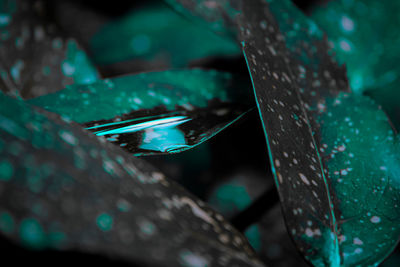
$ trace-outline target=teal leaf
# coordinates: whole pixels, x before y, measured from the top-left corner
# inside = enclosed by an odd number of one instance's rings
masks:
[[[237,41],[237,28],[234,21],[239,13],[237,9],[240,4],[239,2],[235,3],[228,1],[212,1],[202,0],[192,1],[170,0],[163,0],[177,11],[191,20],[200,25],[207,27],[214,32],[229,39]]]
[[[80,123],[95,134],[104,137],[136,155],[167,153],[175,153],[189,149],[207,140],[243,116],[253,105],[243,93],[247,92],[248,82],[235,78],[231,74],[222,72],[194,69],[192,70],[178,70],[137,74],[99,81],[88,85],[74,85],[58,92],[30,100],[30,103],[67,117],[73,121]]]
[[[253,170],[247,170],[243,171],[235,171],[215,187],[208,196],[207,201],[214,209],[224,215],[225,218],[230,218],[231,223],[238,229],[242,229],[252,246],[255,250],[262,261],[268,263],[272,266],[308,266],[297,251],[295,246],[291,240],[286,229],[278,199],[274,199],[277,194],[273,191],[275,190],[272,177],[266,177],[265,172],[256,172]],[[243,225],[243,221],[248,221],[249,225]]]
[[[249,207],[255,199],[264,193],[268,187],[271,187],[271,183],[267,180],[258,172],[247,170],[241,170],[239,171],[234,171],[234,173],[226,178],[215,186],[208,195],[207,201],[213,208],[221,213],[226,218],[231,219],[239,213]]]
[[[159,266],[192,266],[198,262],[211,266],[263,266],[256,258],[245,238],[203,202],[193,196],[141,159],[136,158],[103,140],[89,134],[76,124],[67,122],[56,115],[28,105],[24,102],[0,94],[0,155],[2,180],[0,178],[0,240],[8,240],[34,250],[81,251],[104,255],[126,261],[134,265]]]
[[[400,2],[396,1],[375,1],[371,0],[355,1],[348,1],[341,0],[337,1],[331,1],[325,5],[314,10],[311,17],[327,32],[329,39],[333,45],[336,56],[340,61],[346,63],[349,80],[352,90],[357,94],[365,94],[371,97],[379,103],[388,114],[398,130],[400,130],[400,94],[398,88],[400,85],[400,73],[398,48],[400,44],[400,37],[398,33],[398,26],[400,23],[400,18],[398,15],[400,11]]]
[[[252,80],[257,103],[267,139],[272,169],[279,194],[288,230],[300,251],[315,266],[361,266],[376,265],[383,261],[396,245],[400,235],[399,201],[400,197],[398,140],[390,126],[388,119],[371,100],[346,93],[349,89],[344,68],[337,65],[329,54],[327,41],[317,26],[293,6],[290,1],[259,1],[249,3],[237,1],[214,1],[217,10],[230,5],[236,8],[239,15],[233,20],[226,16],[227,24],[236,24]],[[206,5],[209,1],[199,1],[195,9],[202,15],[199,5]],[[190,8],[195,6],[184,1],[180,1]]]
[[[292,266],[305,267],[310,266],[302,257],[298,252],[288,233],[280,205],[277,204],[272,206],[270,210],[265,214],[262,217],[258,222],[250,226],[246,232],[258,230],[258,241],[260,249],[257,253],[263,262],[267,262],[272,266]]]
[[[389,255],[397,244],[400,234],[400,210],[398,205],[400,200],[400,140],[395,134],[385,113],[369,98],[352,95],[341,94],[337,98],[326,100],[326,111],[320,112],[317,118],[321,131],[322,149],[321,154],[326,167],[334,202],[338,207],[335,211],[338,222],[338,232],[339,248],[343,256],[343,264],[354,265],[377,265]]]
[[[228,39],[221,37],[181,16],[164,4],[160,3],[153,5],[149,5],[133,11],[122,17],[103,26],[93,37],[91,41],[91,52],[95,61],[101,65],[115,63],[120,61],[133,60],[139,62],[159,62],[159,65],[171,67],[183,67],[188,65],[192,61],[201,59],[207,57],[232,57],[240,55],[240,48],[237,43]]]
[[[65,35],[52,21],[48,21],[48,14],[46,9],[41,1],[14,0],[2,0],[0,6],[0,88],[7,93],[14,95],[19,95],[25,98],[30,98],[59,90],[72,83],[87,83],[95,81],[99,78],[99,74],[89,60],[86,54],[74,39],[65,37]]]

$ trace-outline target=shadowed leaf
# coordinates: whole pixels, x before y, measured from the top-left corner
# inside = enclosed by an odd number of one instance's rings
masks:
[[[400,235],[399,220],[399,155],[398,144],[387,118],[375,105],[364,98],[359,98],[345,93],[348,89],[344,68],[338,67],[329,55],[327,41],[314,23],[306,18],[288,1],[255,1],[251,2],[233,1],[213,1],[215,10],[225,9],[225,13],[236,14],[226,8],[235,8],[238,15],[229,17],[227,25],[236,23],[252,79],[257,102],[267,138],[272,166],[288,229],[298,247],[308,260],[316,266],[375,265],[382,261],[395,246]],[[191,8],[192,2],[182,0],[183,6]],[[210,1],[198,1],[199,5],[209,6]]]
[[[106,25],[98,32],[93,37],[91,43],[91,50],[95,61],[101,64],[110,64],[131,59],[145,61],[159,61],[170,67],[180,67],[187,66],[191,61],[207,57],[223,56],[230,57],[240,55],[240,47],[235,43],[214,34],[208,30],[189,21],[174,11],[164,4],[158,4],[149,6],[135,10],[121,18]]]
[[[357,94],[365,94],[370,96],[382,105],[399,131],[400,129],[400,90],[398,90],[400,83],[400,68],[398,63],[400,58],[398,50],[400,43],[400,37],[398,33],[400,22],[399,11],[400,13],[400,1],[345,1],[341,0],[339,1],[331,1],[324,6],[313,11],[312,17],[327,33],[336,53],[336,57],[341,61],[346,63],[349,80],[352,90]]]
[[[9,0],[1,0],[0,5],[0,86],[2,90],[14,95],[20,95],[24,98],[29,98],[41,95],[64,88],[66,85],[74,83],[87,83],[95,81],[99,76],[96,70],[92,65],[84,52],[74,39],[67,38],[56,25],[49,20],[49,16],[43,1]]]
[[[272,176],[265,180],[265,172],[244,171],[240,171],[231,176],[212,190],[207,201],[210,205],[227,218],[233,218],[230,220],[237,229],[242,229],[245,235],[261,259],[272,266],[286,267],[287,266],[308,266],[306,262],[301,258],[287,232],[279,203],[278,197],[274,187]],[[246,220],[250,222],[244,228],[235,223],[242,224]],[[261,220],[251,220],[257,217]]]
[[[255,258],[245,239],[219,215],[142,160],[131,156],[118,148],[82,130],[78,125],[66,123],[57,116],[29,106],[23,102],[0,95],[1,108],[0,113],[0,230],[1,236],[33,250],[50,249],[64,251],[74,250],[106,255],[146,266],[192,266],[196,264],[218,266],[263,266]]]
[[[235,78],[230,74],[221,72],[192,69],[138,74],[100,81],[89,85],[74,85],[58,92],[30,100],[31,104],[43,107],[50,111],[58,113],[86,126],[88,130],[92,131],[99,136],[104,136],[110,141],[114,142],[136,155],[178,152],[189,149],[207,140],[238,119],[252,106],[252,102],[246,97],[240,97],[249,89],[246,82]]]

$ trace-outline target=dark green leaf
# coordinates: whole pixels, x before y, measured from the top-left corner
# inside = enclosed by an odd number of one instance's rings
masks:
[[[28,106],[24,102],[12,99],[0,94],[0,232],[2,236],[28,248],[37,250],[48,249],[65,251],[74,250],[107,255],[145,266],[206,266],[263,266],[255,257],[244,237],[230,226],[223,218],[152,167],[140,159],[136,158],[84,131],[78,125],[67,123],[53,114]]]
[[[31,104],[43,107],[50,111],[66,116],[72,120],[82,124],[97,135],[104,136],[110,141],[114,142],[136,155],[178,152],[189,149],[207,140],[238,119],[252,106],[251,102],[245,97],[241,97],[248,89],[248,84],[235,78],[230,74],[221,72],[192,69],[138,74],[100,81],[89,85],[74,85],[58,92],[30,100]]]
[[[158,4],[136,9],[121,18],[106,25],[92,38],[91,45],[91,50],[95,61],[101,64],[109,64],[132,59],[139,61],[155,61],[164,66],[173,67],[181,67],[186,66],[192,61],[207,57],[223,56],[230,57],[240,55],[240,48],[236,43],[216,35],[208,30],[189,21],[172,10],[164,4]]]
[[[273,183],[272,174],[267,180],[265,172],[255,172],[252,170],[236,171],[223,182],[217,185],[212,191],[208,198],[208,202],[214,209],[222,214],[227,218],[234,216],[231,220],[232,224],[237,227],[236,221],[241,224],[245,221],[258,217],[259,221],[255,220],[245,227],[244,233],[259,256],[263,261],[271,264],[271,266],[308,266],[298,253],[287,232],[278,200],[274,201],[277,196]]]
[[[400,20],[400,1],[373,1],[375,0],[351,1],[340,0],[338,1],[331,1],[325,6],[314,10],[312,17],[327,33],[336,53],[337,58],[342,62],[346,62],[349,81],[353,92],[357,94],[367,94],[383,106],[384,110],[386,111],[398,130],[400,130],[400,90],[398,89],[400,85],[400,68],[398,63],[400,58],[399,52],[400,40],[399,30]]]
[[[66,85],[74,83],[87,83],[95,81],[99,76],[96,70],[92,65],[84,52],[74,39],[67,38],[56,25],[49,20],[46,7],[42,1],[14,0],[5,0],[0,2],[0,12],[1,16],[0,25],[0,89],[14,95],[20,95],[24,98],[29,98],[41,95],[64,88]]]
[[[313,22],[307,19],[288,1],[255,1],[251,2],[233,1],[213,1],[215,9],[234,7],[239,15],[232,20],[229,16],[227,25],[236,22],[251,76],[260,113],[266,133],[272,167],[289,231],[298,247],[309,261],[316,266],[332,266],[375,265],[382,261],[393,249],[398,241],[400,233],[399,214],[400,187],[399,180],[400,162],[398,144],[387,118],[375,105],[366,99],[339,92],[348,90],[344,69],[337,66],[328,53],[328,45],[321,32]],[[194,7],[186,1],[181,1],[187,8]],[[208,5],[209,1],[199,1],[198,5]],[[195,7],[202,14],[202,9]]]

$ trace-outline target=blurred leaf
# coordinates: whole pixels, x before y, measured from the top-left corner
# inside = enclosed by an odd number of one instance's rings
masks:
[[[301,258],[289,236],[285,226],[280,206],[278,201],[274,202],[274,188],[272,176],[267,179],[264,172],[255,172],[252,170],[243,170],[241,171],[236,171],[221,183],[216,186],[210,193],[207,201],[215,210],[219,212],[227,218],[230,218],[231,223],[238,229],[236,223],[239,217],[241,223],[249,218],[242,218],[245,216],[261,219],[259,221],[255,220],[243,231],[245,235],[261,259],[272,266],[286,267],[287,266],[308,266],[305,261]],[[257,202],[265,205],[253,209]],[[251,208],[253,213],[249,213]]]
[[[14,95],[20,95],[24,98],[29,98],[41,95],[64,88],[66,85],[74,83],[87,83],[95,81],[99,76],[96,70],[91,64],[84,51],[80,48],[75,40],[64,36],[60,29],[53,23],[49,19],[46,8],[42,1],[14,0],[2,0],[0,3],[0,88],[4,91]]]
[[[338,67],[329,55],[327,42],[322,33],[314,23],[306,18],[288,1],[271,1],[265,2],[260,0],[249,3],[234,1],[212,1],[214,10],[228,7],[236,8],[237,17],[233,21],[227,16],[228,25],[236,22],[252,79],[257,102],[267,138],[272,166],[288,229],[301,252],[314,266],[375,265],[382,261],[394,248],[400,236],[398,203],[400,198],[398,142],[385,115],[370,101],[340,92],[348,90],[344,68]],[[194,9],[200,10],[199,5],[210,7],[210,1],[199,1]],[[193,5],[182,0],[183,5],[190,9]],[[224,13],[236,13],[228,10]]]
[[[349,81],[353,92],[357,94],[366,94],[370,96],[382,106],[394,123],[398,130],[400,130],[400,90],[398,89],[400,85],[400,67],[398,63],[400,59],[399,49],[400,43],[400,36],[398,32],[400,24],[400,1],[386,1],[360,0],[350,1],[340,0],[338,1],[331,1],[324,6],[318,8],[313,11],[312,17],[327,33],[336,53],[336,57],[342,62],[346,62]]]
[[[134,157],[84,131],[77,125],[67,123],[53,114],[28,106],[24,102],[12,99],[1,94],[0,125],[0,235],[33,250],[49,249],[65,251],[75,250],[105,255],[129,261],[134,264],[157,266],[215,266],[263,266],[256,259],[246,240],[219,215],[142,160]]]
[[[123,17],[107,24],[94,35],[91,42],[91,50],[95,61],[101,64],[110,64],[131,59],[146,61],[158,61],[165,62],[165,66],[176,67],[183,67],[188,65],[191,61],[207,57],[220,57],[222,56],[231,57],[240,55],[240,49],[236,42],[231,41],[216,35],[208,30],[189,21],[172,10],[166,4],[158,3],[134,10]]]
[[[164,153],[174,153],[189,149],[207,140],[240,118],[251,108],[252,104],[248,97],[242,96],[249,86],[246,82],[235,78],[231,74],[220,72],[195,69],[191,70],[178,70],[161,72],[145,73],[104,80],[88,85],[74,85],[58,92],[30,100],[30,103],[67,117],[74,121],[82,124],[99,136],[104,136],[110,141],[114,142],[136,155]]]
[[[237,40],[237,24],[234,22],[235,18],[240,12],[238,12],[238,7],[241,4],[238,0],[236,3],[228,0],[218,0],[214,1],[202,0],[189,1],[183,0],[163,0],[166,2],[177,11],[188,18],[194,21],[198,24],[202,24],[220,35],[232,40]]]
[[[214,208],[224,215],[225,218],[231,219],[241,211],[242,211],[249,207],[254,200],[261,195],[269,188],[271,184],[270,180],[264,179],[263,174],[250,170],[245,169],[243,170],[237,170],[233,172],[233,174],[228,175],[225,179],[214,187],[209,194],[206,201]]]
[[[273,207],[269,212],[264,215],[260,221],[248,228],[247,233],[251,230],[257,229],[260,240],[260,249],[258,252],[260,259],[271,266],[280,267],[292,266],[303,267],[309,266],[297,250],[286,228],[283,214],[279,204]]]
[[[229,219],[236,229],[243,231],[245,235],[256,252],[260,252],[261,248],[261,237],[259,231],[258,226],[253,226],[246,230],[247,227],[238,228],[235,224],[235,220],[239,214],[253,205],[257,198],[259,198],[263,195],[267,188],[271,188],[271,184],[270,180],[266,180],[263,174],[248,170],[240,170],[242,171],[237,171],[230,175],[225,177],[224,181],[216,185],[211,191],[207,199],[207,201],[211,207],[222,214],[225,218]],[[254,217],[252,213],[249,217]],[[244,216],[250,215],[248,213]]]

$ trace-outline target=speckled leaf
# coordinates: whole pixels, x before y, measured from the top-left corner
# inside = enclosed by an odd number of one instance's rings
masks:
[[[385,1],[363,0],[349,1],[339,0],[329,2],[324,6],[315,10],[312,15],[313,19],[326,31],[336,53],[336,57],[341,61],[346,63],[349,80],[352,90],[358,94],[364,93],[370,96],[378,102],[388,114],[399,131],[400,129],[400,90],[398,90],[400,83],[399,51],[400,41],[399,29],[400,21],[400,1]]]
[[[400,235],[398,202],[400,197],[398,145],[387,118],[375,105],[364,98],[358,98],[339,92],[348,90],[344,68],[339,67],[328,54],[328,45],[320,30],[313,22],[307,19],[288,1],[257,1],[249,2],[233,1],[212,1],[214,8],[231,6],[236,8],[238,14],[230,23],[236,22],[240,33],[237,38],[242,41],[268,143],[272,167],[289,231],[300,250],[314,266],[332,266],[375,265],[382,261],[394,248]],[[189,8],[191,2],[182,0],[183,5]],[[211,1],[199,1],[208,5]]]
[[[264,266],[258,262],[244,237],[234,229],[218,214],[140,159],[136,158],[98,138],[85,132],[78,125],[67,123],[57,116],[38,109],[32,109],[23,102],[0,95],[0,204],[0,230],[1,236],[31,249],[75,250],[106,255],[146,266],[234,266]]]
[[[160,3],[135,10],[121,18],[106,25],[92,38],[91,45],[91,51],[96,62],[103,64],[109,64],[121,61],[132,59],[140,61],[159,61],[163,62],[165,66],[176,67],[180,67],[187,66],[191,61],[200,59],[205,57],[222,56],[230,57],[240,55],[240,48],[235,41],[227,40],[196,24],[191,22],[175,12],[170,8],[164,4]]]
[[[59,90],[72,83],[87,83],[95,81],[99,76],[96,70],[92,65],[84,52],[74,39],[67,38],[57,26],[49,20],[46,7],[43,1],[16,0],[2,0],[0,3],[0,89],[14,95],[20,95],[24,98],[30,98]]]
[[[392,129],[386,116],[372,103],[366,99],[344,94],[336,95],[339,91],[347,89],[343,71],[335,65],[323,49],[327,47],[323,40],[306,43],[307,39],[300,34],[296,34],[296,29],[314,29],[315,26],[308,26],[286,1],[275,1],[270,3],[270,9],[275,16],[280,30],[285,36],[286,47],[290,52],[280,50],[274,41],[275,49],[266,48],[261,57],[259,49],[266,40],[262,39],[262,24],[246,27],[244,31],[246,38],[245,52],[254,84],[257,100],[265,126],[276,178],[289,230],[308,260],[317,266],[334,266],[375,265],[382,261],[395,247],[400,235],[399,218],[399,153]],[[282,61],[287,62],[287,66],[267,62],[274,57],[274,50],[282,56]],[[290,59],[285,56],[285,52],[289,55]],[[252,11],[249,7],[247,15]],[[293,130],[297,135],[293,137]],[[262,17],[256,19],[262,21]]]
[[[193,69],[145,73],[104,80],[88,85],[72,85],[61,91],[34,99],[28,101],[32,104],[43,107],[50,111],[66,116],[72,120],[82,124],[89,130],[99,136],[103,136],[132,153],[136,155],[167,153],[174,153],[189,149],[207,140],[232,123],[239,119],[251,107],[252,102],[245,97],[238,98],[242,93],[248,91],[249,84],[236,78],[231,74],[221,72]]]

